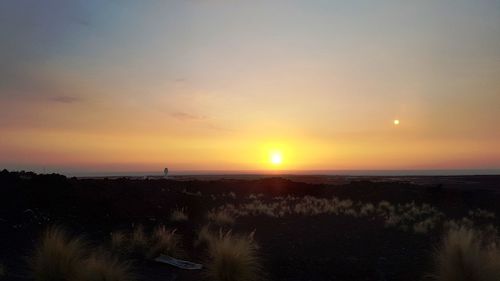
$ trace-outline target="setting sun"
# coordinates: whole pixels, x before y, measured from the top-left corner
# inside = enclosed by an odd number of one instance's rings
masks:
[[[279,152],[272,152],[271,155],[270,160],[273,165],[280,165],[282,162],[282,154]]]
[[[247,281],[270,279],[293,281],[367,280],[420,281],[432,275],[433,281],[500,281],[500,203],[500,109],[500,0],[461,0],[423,1],[371,0],[352,1],[330,0],[289,1],[203,0],[88,1],[82,0],[0,0],[0,208],[0,280],[36,281],[113,279],[138,281],[168,279]]]

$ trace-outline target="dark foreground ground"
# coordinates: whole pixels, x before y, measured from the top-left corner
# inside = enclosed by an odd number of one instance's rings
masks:
[[[257,195],[262,202],[281,196],[286,196],[328,198],[335,197],[376,204],[383,200],[396,204],[413,202],[417,204],[428,203],[445,213],[448,219],[460,219],[478,207],[500,215],[500,176],[393,178],[299,177],[252,179],[195,179],[191,178],[171,179],[78,179],[55,175],[37,175],[29,173],[10,173],[5,171],[0,173],[0,263],[7,269],[3,280],[31,280],[25,259],[33,250],[43,230],[49,225],[62,225],[76,234],[84,234],[92,243],[101,244],[109,240],[109,233],[118,230],[129,230],[135,225],[141,224],[148,228],[161,224],[177,228],[182,237],[189,261],[204,262],[205,255],[192,245],[197,232],[206,222],[206,214],[212,209],[229,203],[236,205],[247,202]],[[424,234],[385,227],[382,220],[375,218],[354,218],[350,216],[321,214],[317,215],[294,215],[278,218],[260,215],[239,217],[233,227],[234,232],[249,232],[256,229],[255,238],[259,243],[262,264],[268,280],[302,281],[307,280],[422,280],[432,269],[432,253],[440,241],[443,231],[438,227]],[[152,262],[141,262],[134,265],[140,280],[201,280],[204,272],[187,272]],[[185,208],[189,216],[188,222],[172,223],[169,219],[172,209]],[[499,227],[498,216],[489,222]]]

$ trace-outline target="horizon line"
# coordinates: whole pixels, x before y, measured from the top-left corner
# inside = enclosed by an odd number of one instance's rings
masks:
[[[282,170],[224,170],[192,169],[170,170],[167,176],[295,176],[389,176],[446,176],[451,175],[456,176],[487,175],[500,175],[500,168],[472,168],[470,169],[338,169]],[[54,173],[64,175],[68,177],[114,177],[127,176],[131,177],[150,176],[164,176],[163,170],[155,171],[123,171],[118,170],[100,171],[77,171],[71,170],[65,171],[61,170],[57,171],[53,170],[49,171],[42,169],[25,170],[21,169],[12,169],[11,172],[20,171],[32,171],[39,174],[50,174]]]
[[[451,175],[456,176],[489,175],[500,175],[500,168],[494,168],[490,169],[352,169],[336,170],[330,169],[326,170],[175,170],[169,171],[168,176],[447,176]],[[87,172],[66,172],[60,173],[69,176],[83,177],[88,176],[162,176],[165,174],[161,171],[89,171]]]

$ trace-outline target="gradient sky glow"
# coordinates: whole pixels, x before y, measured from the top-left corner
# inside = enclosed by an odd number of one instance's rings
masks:
[[[430,0],[408,1],[278,1],[196,0],[162,1],[71,1],[5,0],[0,2],[0,168],[59,171],[161,171],[166,165],[172,170],[274,170],[412,169],[500,169],[500,1]],[[273,166],[269,159],[278,150],[282,156],[282,164]]]

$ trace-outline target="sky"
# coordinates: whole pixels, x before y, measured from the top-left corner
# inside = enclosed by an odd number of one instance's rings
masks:
[[[0,168],[58,172],[137,171],[162,171],[165,166],[174,171],[267,171],[437,169],[500,169],[500,1],[431,0],[409,1],[295,1],[253,0],[105,1],[5,0],[0,2]]]

